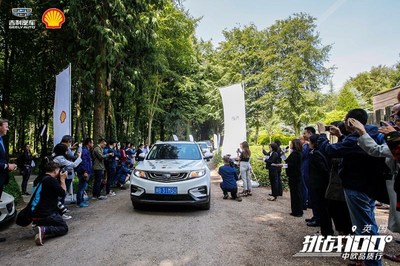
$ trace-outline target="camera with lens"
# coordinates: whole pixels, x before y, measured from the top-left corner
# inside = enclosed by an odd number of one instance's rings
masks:
[[[66,166],[62,166],[61,168],[60,166],[60,173],[65,172],[67,172],[67,167]]]
[[[65,214],[68,210],[61,202],[58,202],[57,206],[58,210],[58,213],[61,215]]]

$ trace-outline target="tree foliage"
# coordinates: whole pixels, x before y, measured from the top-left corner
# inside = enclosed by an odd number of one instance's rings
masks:
[[[216,48],[210,41],[198,40],[195,36],[195,30],[199,19],[194,18],[181,6],[180,1],[164,0],[147,0],[139,1],[117,0],[113,1],[97,0],[80,1],[76,0],[63,0],[56,2],[23,0],[0,1],[0,82],[1,116],[11,118],[10,146],[15,152],[26,142],[33,143],[35,150],[45,153],[52,147],[52,113],[54,98],[55,76],[71,62],[72,68],[72,133],[77,141],[89,136],[97,138],[102,137],[139,143],[170,139],[173,133],[186,140],[191,133],[196,139],[209,139],[213,133],[222,133],[223,127],[222,105],[218,88],[240,82],[244,85],[249,136],[257,142],[262,131],[269,136],[276,134],[298,135],[302,126],[319,121],[340,117],[342,113],[355,106],[368,107],[373,94],[392,87],[400,82],[400,64],[394,67],[378,66],[349,80],[339,94],[332,90],[325,96],[320,90],[328,81],[333,69],[325,67],[331,46],[323,45],[316,28],[315,18],[303,13],[279,20],[265,29],[259,29],[253,24],[223,30],[224,39]],[[12,30],[8,28],[9,21],[17,18],[12,16],[11,9],[18,6],[33,7],[33,14],[28,18],[36,20],[36,30]],[[41,16],[49,7],[57,7],[65,12],[66,21],[60,30],[47,30],[41,22]],[[45,125],[44,135],[40,135]]]

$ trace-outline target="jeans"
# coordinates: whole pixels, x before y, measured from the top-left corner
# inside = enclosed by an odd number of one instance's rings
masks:
[[[77,201],[77,205],[78,205],[83,202],[84,202],[84,198],[85,190],[87,189],[88,183],[83,174],[78,174],[79,181],[78,186],[77,196],[76,197]]]
[[[38,226],[43,226],[44,228],[45,238],[49,238],[53,237],[60,236],[67,234],[68,230],[68,227],[66,223],[63,219],[60,214],[56,213],[54,213],[49,216],[41,218],[33,218],[33,223],[37,225]]]
[[[250,169],[250,163],[248,162],[240,162],[240,172],[243,183],[243,189],[246,190],[251,190],[252,186],[251,182]]]
[[[95,197],[97,198],[101,196],[100,191],[101,193],[101,186],[102,180],[104,176],[104,170],[94,170],[94,176],[93,193],[93,197]]]
[[[302,174],[302,189],[303,207],[305,209],[307,209],[307,207],[311,207],[311,203],[309,201],[309,176],[307,175]],[[310,203],[310,206],[307,205]]]
[[[107,168],[107,180],[105,185],[106,189],[106,194],[109,194],[111,190],[111,186],[115,185],[116,173],[116,168],[112,167],[111,168]],[[102,190],[104,186],[102,183],[101,186],[100,190]]]
[[[375,207],[375,200],[368,197],[365,193],[345,188],[344,190],[345,194],[345,197],[349,211],[350,216],[353,226],[357,226],[355,233],[357,235],[379,235],[378,230],[378,226],[375,219],[374,209]],[[381,260],[366,260],[363,262],[367,265],[382,265]],[[367,224],[371,226],[370,230],[364,230]]]

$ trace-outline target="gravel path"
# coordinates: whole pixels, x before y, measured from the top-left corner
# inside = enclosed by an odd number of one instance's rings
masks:
[[[129,190],[117,191],[117,196],[103,201],[92,201],[88,208],[77,208],[70,206],[72,219],[68,221],[70,231],[66,236],[47,240],[43,247],[36,246],[33,240],[33,230],[29,227],[23,228],[13,225],[1,232],[8,240],[0,244],[0,265],[161,265],[165,266],[174,265],[346,265],[345,261],[339,258],[303,258],[293,257],[302,247],[304,236],[317,233],[318,229],[307,227],[303,219],[311,217],[308,209],[302,219],[289,216],[289,196],[287,192],[275,202],[266,201],[270,189],[264,188],[255,188],[251,197],[244,198],[242,202],[222,199],[222,193],[219,188],[220,178],[213,171],[212,198],[211,210],[205,211],[184,207],[153,207],[139,211],[133,210],[129,197]],[[385,224],[387,219],[387,211],[377,210],[379,224]],[[399,244],[390,243],[385,250],[399,253]],[[384,265],[396,265],[386,260]]]

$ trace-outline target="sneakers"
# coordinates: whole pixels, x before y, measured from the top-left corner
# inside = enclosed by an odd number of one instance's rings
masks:
[[[116,193],[112,191],[111,191],[106,195],[111,197],[116,196]]]
[[[237,201],[240,202],[242,201],[242,198],[240,197],[238,197],[234,199]]]
[[[68,220],[72,218],[72,216],[65,214],[63,214],[62,217],[64,220]]]
[[[223,196],[223,199],[228,199],[229,195],[228,197],[228,194],[227,194]]]
[[[96,198],[99,200],[102,200],[107,199],[107,196],[104,196],[102,195]]]
[[[36,226],[34,229],[35,235],[34,239],[37,246],[38,245],[42,246],[44,242],[44,238],[45,234],[44,231],[44,227],[42,226]]]
[[[77,206],[80,207],[88,207],[89,205],[89,203],[87,202],[82,202]]]

